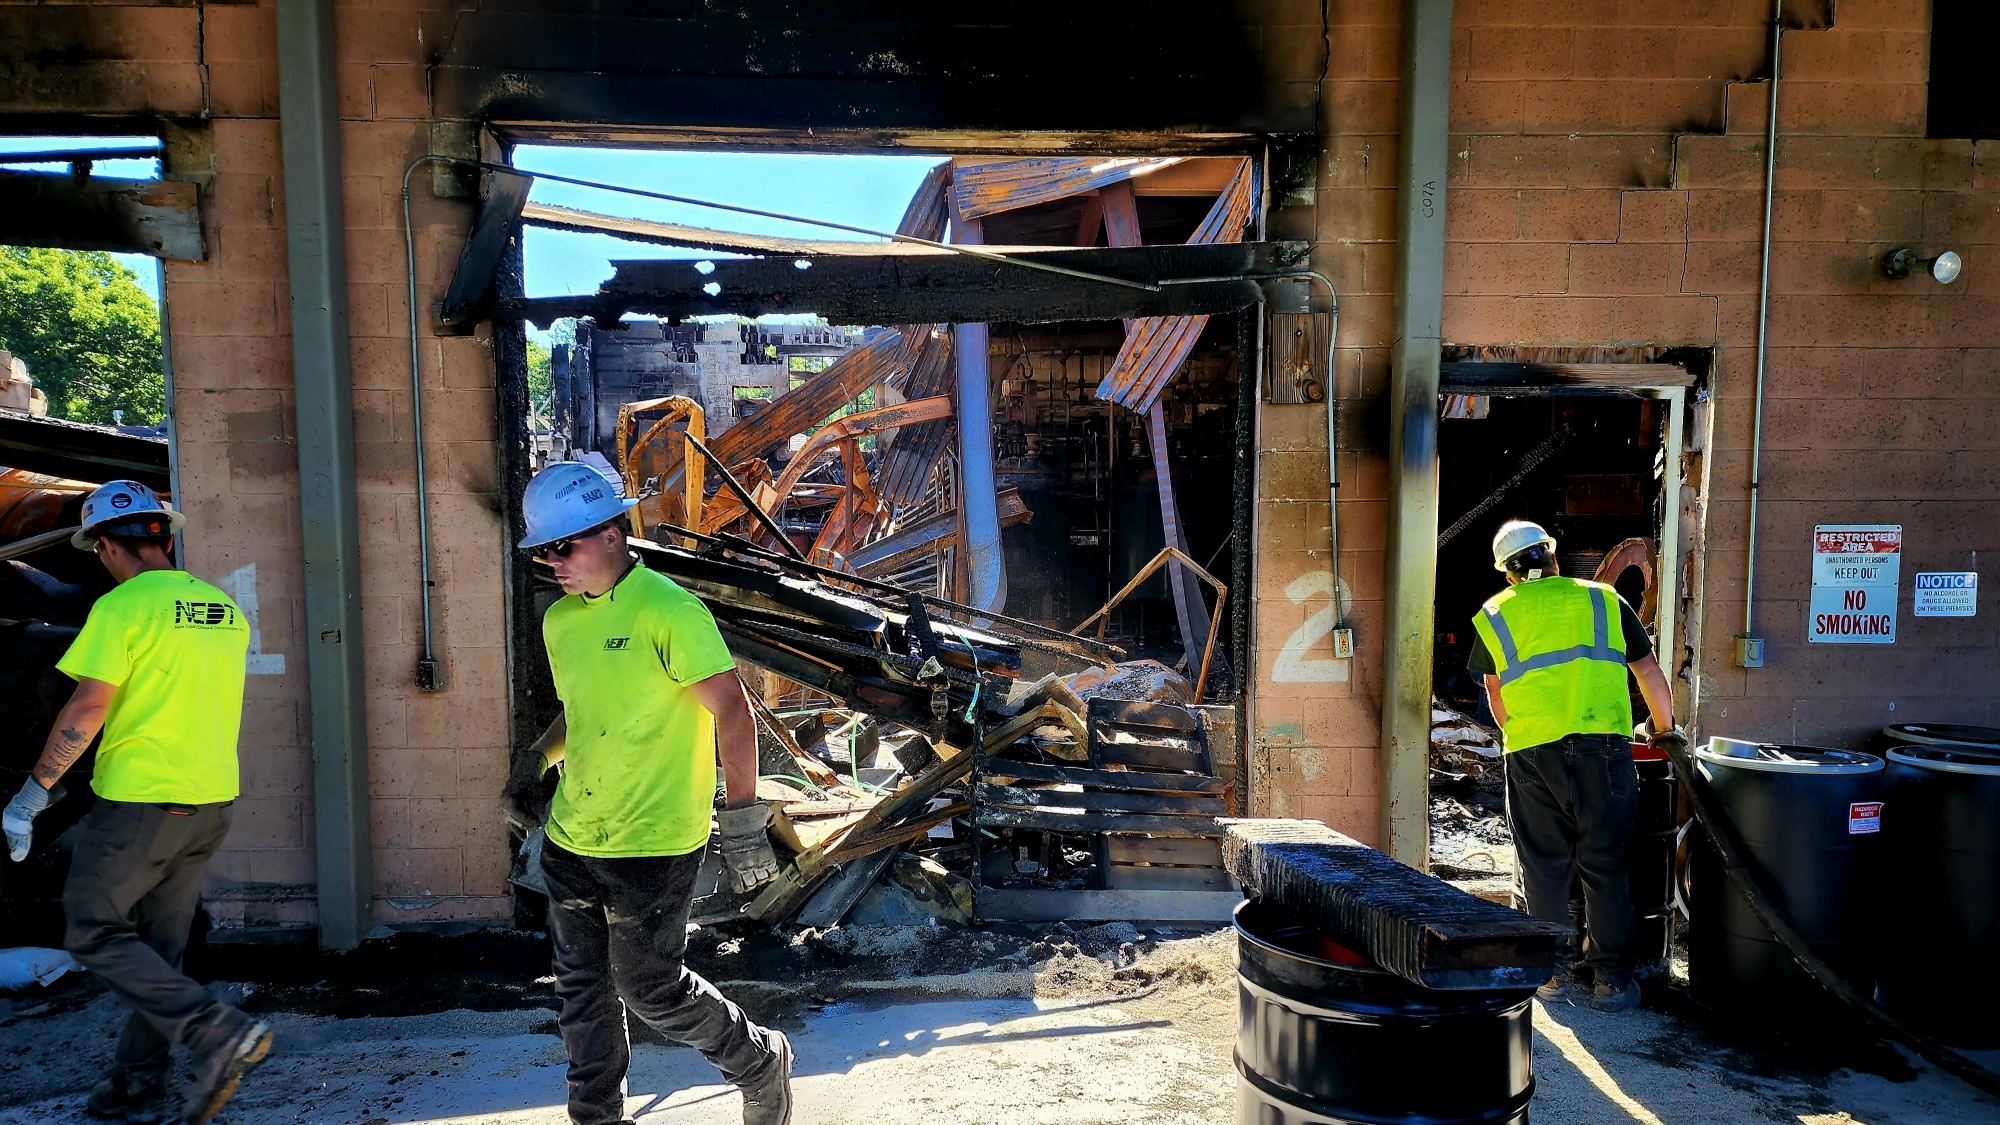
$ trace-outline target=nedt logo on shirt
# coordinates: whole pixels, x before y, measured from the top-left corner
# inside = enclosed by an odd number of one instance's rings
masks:
[[[606,639],[603,646],[604,650],[622,650],[626,649],[630,637],[612,637]]]
[[[236,610],[227,603],[177,600],[175,605],[174,628],[204,628],[233,626],[236,621]]]

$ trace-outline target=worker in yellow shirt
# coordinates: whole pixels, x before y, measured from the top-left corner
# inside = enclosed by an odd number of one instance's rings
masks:
[[[268,1054],[272,1035],[267,1025],[216,999],[179,969],[196,911],[204,870],[229,830],[231,805],[239,792],[237,749],[250,629],[225,593],[175,567],[172,541],[184,520],[143,484],[115,480],[88,494],[73,545],[94,552],[118,585],[96,601],[79,635],[56,666],[78,684],[56,720],[33,773],[3,815],[12,859],[20,862],[32,848],[34,818],[61,796],[57,782],[103,732],[91,785],[98,797],[75,847],[63,897],[68,952],[132,1010],[115,1047],[111,1073],[91,1091],[85,1108],[94,1115],[150,1123],[171,1112],[170,1045],[187,1047],[198,1077],[180,1112],[186,1125],[206,1125],[234,1094],[245,1072]]]
[[[760,1027],[683,961],[694,882],[710,837],[719,756],[725,787],[725,805],[717,814],[724,863],[737,890],[752,890],[778,872],[768,835],[770,811],[756,799],[756,731],[735,664],[706,606],[671,579],[646,569],[627,547],[622,523],[631,506],[610,480],[588,464],[564,461],[542,470],[525,489],[526,547],[549,564],[566,594],[544,616],[544,641],[562,711],[547,733],[516,760],[503,800],[509,817],[525,827],[540,823],[541,776],[559,762],[563,771],[548,814],[541,863],[547,891],[560,1008],[558,1024],[568,1057],[568,1111],[573,1125],[623,1123],[628,1052],[626,1008],[665,1037],[699,1049],[743,1093],[745,1125],[785,1125],[790,1121],[792,1049],[783,1033]]]
[[[1636,920],[1624,858],[1637,815],[1637,775],[1631,752],[1634,729],[1628,674],[1637,681],[1658,732],[1673,728],[1672,692],[1638,616],[1609,585],[1560,576],[1553,537],[1535,523],[1515,520],[1503,524],[1492,543],[1495,568],[1505,573],[1508,588],[1488,599],[1474,619],[1476,638],[1467,671],[1481,678],[1503,735],[1507,812],[1528,913],[1545,921],[1571,925],[1571,888],[1580,883],[1584,909],[1582,954],[1592,975],[1591,1007],[1601,1011],[1624,1011],[1640,1001],[1629,948]],[[1567,984],[1560,973],[1537,990],[1544,1000],[1560,999]]]

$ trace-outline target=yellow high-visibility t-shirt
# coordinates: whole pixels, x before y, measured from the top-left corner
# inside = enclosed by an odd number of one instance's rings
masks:
[[[227,594],[181,570],[141,572],[98,599],[76,639],[56,666],[75,679],[91,678],[116,686],[98,750],[92,788],[102,798],[119,801],[203,804],[234,800],[239,795],[238,748],[250,627]]]
[[[604,858],[683,855],[700,849],[708,842],[717,771],[714,717],[687,688],[735,665],[709,611],[696,597],[665,576],[635,565],[612,590],[597,598],[569,594],[550,607],[544,618],[545,646],[567,725],[562,771],[546,831],[556,845],[580,855]]]

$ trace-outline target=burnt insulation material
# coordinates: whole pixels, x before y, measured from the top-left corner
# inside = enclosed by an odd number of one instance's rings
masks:
[[[1539,985],[1551,977],[1560,947],[1572,931],[1487,901],[1402,864],[1313,820],[1258,819],[1218,821],[1226,828],[1225,865],[1247,888],[1325,928],[1328,935],[1381,967],[1420,986],[1442,990],[1497,989]]]

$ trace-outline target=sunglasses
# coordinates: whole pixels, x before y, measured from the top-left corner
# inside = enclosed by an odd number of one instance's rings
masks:
[[[605,529],[602,525],[591,530],[536,546],[528,549],[532,557],[545,560],[553,558],[567,558],[580,540],[587,539],[599,534]]]

